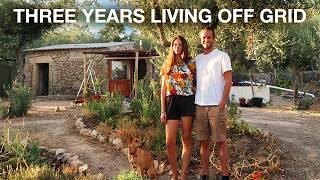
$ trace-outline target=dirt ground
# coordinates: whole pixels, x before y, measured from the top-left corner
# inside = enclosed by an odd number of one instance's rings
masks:
[[[249,124],[264,131],[271,132],[274,137],[279,140],[283,150],[287,157],[291,157],[285,160],[284,165],[286,167],[287,175],[296,179],[320,179],[320,132],[319,134],[320,126],[320,114],[316,113],[320,110],[315,108],[310,111],[302,112],[304,111],[288,111],[291,101],[289,100],[283,100],[279,97],[273,98],[272,106],[261,108],[240,108],[242,119],[246,120]]]
[[[75,114],[79,116],[79,110],[66,110],[65,107],[70,105],[71,101],[56,101],[34,100],[33,106],[28,115],[24,118],[13,118],[13,127],[23,127],[29,130],[33,138],[37,140],[41,146],[45,146],[51,148],[63,148],[70,152],[78,154],[83,162],[87,163],[94,173],[101,173],[110,179],[118,174],[123,169],[130,169],[127,158],[114,148],[112,145],[100,143],[82,136],[77,131],[74,125],[74,119],[72,118]],[[253,126],[265,131],[271,132],[274,137],[278,139],[283,147],[284,154],[288,154],[284,164],[287,176],[282,179],[320,179],[320,133],[318,133],[320,126],[320,115],[312,113],[291,112],[277,107],[284,107],[283,102],[279,98],[277,103],[273,102],[273,106],[265,108],[241,108],[241,116]],[[4,122],[0,120],[0,132],[3,130]],[[54,112],[58,105],[62,112]],[[167,174],[159,179],[168,180]],[[190,178],[195,180],[195,177]]]
[[[74,121],[72,117],[74,113],[79,112],[74,110],[65,110],[66,106],[70,105],[70,102],[66,101],[34,101],[32,108],[29,113],[25,118],[13,118],[12,123],[13,130],[17,127],[21,128],[24,124],[24,129],[28,129],[31,135],[41,146],[45,146],[51,148],[62,148],[68,151],[79,155],[81,161],[88,164],[95,174],[97,173],[101,173],[109,179],[119,174],[122,169],[129,169],[128,159],[118,151],[110,144],[98,144],[98,142],[90,141],[82,136],[75,130]],[[0,132],[3,131],[4,122],[0,120]],[[58,105],[62,111],[60,112],[54,112]]]

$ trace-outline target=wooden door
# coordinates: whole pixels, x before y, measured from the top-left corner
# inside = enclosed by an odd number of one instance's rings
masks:
[[[129,97],[132,89],[132,85],[133,73],[132,71],[133,67],[133,61],[127,60],[110,60],[109,63],[109,91],[112,92],[116,91],[120,91],[122,95],[127,96]]]

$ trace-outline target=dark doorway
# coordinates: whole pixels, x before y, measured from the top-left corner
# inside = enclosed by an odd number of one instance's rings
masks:
[[[12,68],[8,65],[0,64],[0,97],[4,97],[8,95],[5,92],[6,89],[9,89],[9,87],[11,84],[12,78],[11,76],[12,72]]]
[[[46,96],[48,95],[49,83],[49,63],[39,63],[38,66],[38,96]]]

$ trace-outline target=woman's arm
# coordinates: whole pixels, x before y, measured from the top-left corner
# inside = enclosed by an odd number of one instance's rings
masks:
[[[161,83],[161,114],[160,118],[163,123],[166,123],[166,80],[165,76],[162,76]]]

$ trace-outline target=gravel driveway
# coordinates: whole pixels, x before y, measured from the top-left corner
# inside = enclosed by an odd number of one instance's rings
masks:
[[[291,157],[284,162],[287,173],[292,175],[298,179],[320,179],[320,115],[312,115],[301,112],[279,111],[255,108],[240,108],[241,112],[241,117],[251,125],[264,131],[270,132],[274,137],[278,139],[283,147],[284,154]]]

